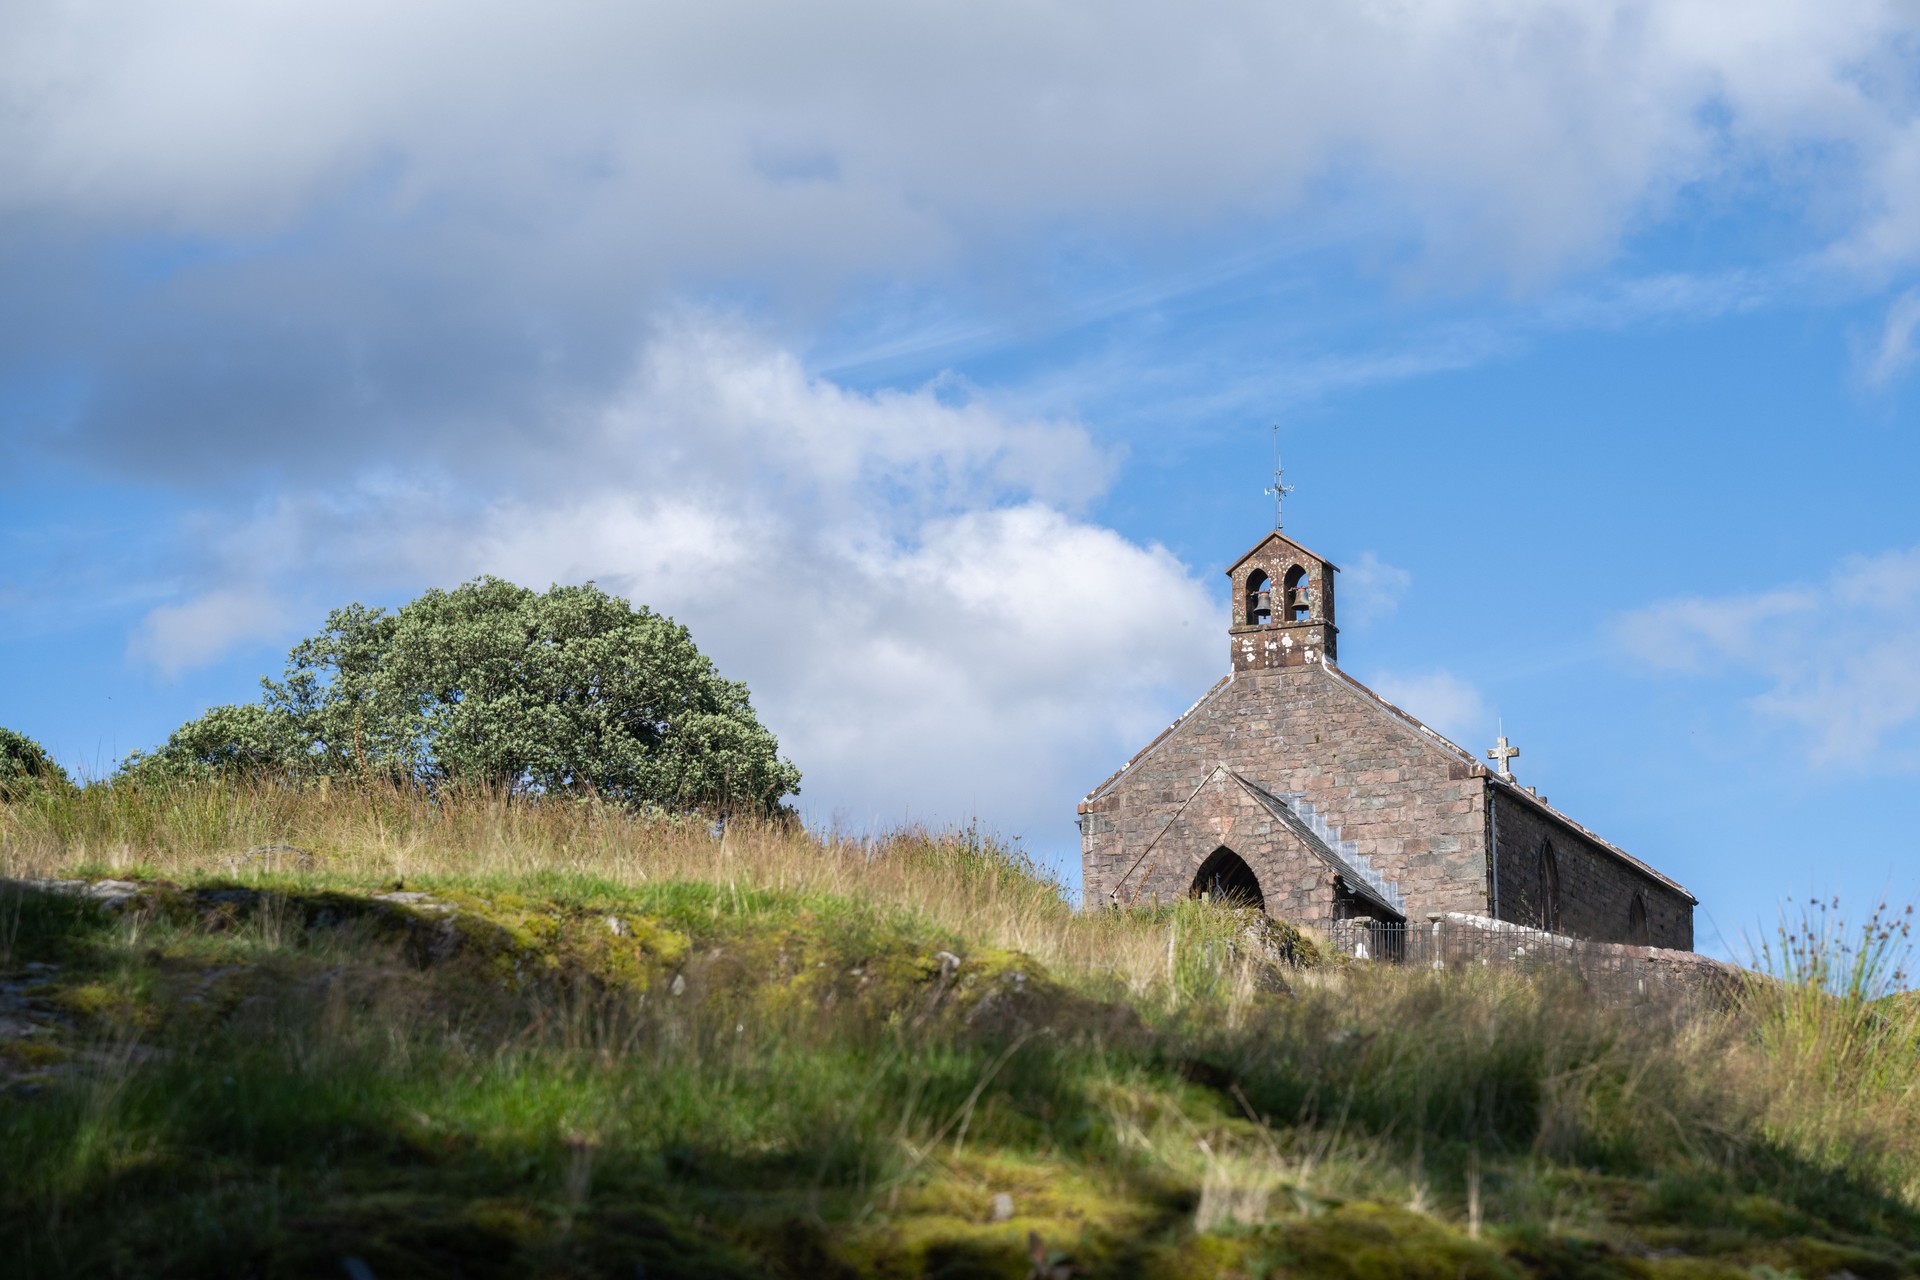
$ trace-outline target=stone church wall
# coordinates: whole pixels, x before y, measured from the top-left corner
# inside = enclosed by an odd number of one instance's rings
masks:
[[[1483,779],[1471,776],[1463,764],[1335,674],[1312,666],[1236,674],[1107,789],[1082,813],[1084,893],[1089,906],[1106,905],[1110,892],[1210,771],[1220,763],[1277,793],[1301,795],[1388,880],[1397,884],[1413,919],[1431,911],[1488,912]],[[1148,873],[1157,892],[1170,891],[1156,851],[1129,879],[1121,895],[1124,904]],[[1264,886],[1276,915],[1284,914],[1280,893]]]
[[[1259,883],[1267,912],[1277,918],[1323,927],[1332,922],[1336,874],[1326,860],[1309,849],[1288,825],[1255,800],[1228,774],[1217,769],[1185,806],[1129,883],[1129,889],[1139,889],[1136,901],[1143,904],[1175,901],[1191,892],[1197,873],[1220,847],[1226,847],[1245,862]]]
[[[1547,924],[1543,849],[1551,846],[1559,884],[1559,913],[1553,927],[1556,933],[1607,943],[1634,943],[1630,921],[1634,894],[1639,893],[1646,911],[1649,944],[1658,948],[1690,951],[1693,945],[1692,902],[1666,884],[1627,863],[1576,828],[1529,799],[1491,785],[1497,842],[1498,914],[1504,920],[1534,927]]]

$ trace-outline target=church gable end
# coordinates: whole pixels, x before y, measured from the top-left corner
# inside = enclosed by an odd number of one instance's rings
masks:
[[[1487,912],[1480,780],[1471,776],[1458,749],[1448,750],[1331,668],[1315,666],[1242,673],[1219,688],[1082,806],[1083,884],[1087,901],[1126,901],[1135,889],[1129,870],[1215,766],[1224,766],[1272,794],[1299,797],[1384,878],[1398,887],[1410,914],[1429,910]]]
[[[1123,905],[1159,903],[1202,894],[1260,906],[1275,917],[1323,925],[1340,916],[1360,914],[1379,919],[1398,920],[1402,915],[1371,880],[1379,878],[1326,844],[1288,803],[1222,766],[1215,766],[1192,793],[1163,822],[1159,830],[1122,874],[1117,899]]]
[[[1252,901],[1251,883],[1269,914],[1310,923],[1353,912],[1388,920],[1454,912],[1540,926],[1579,937],[1690,948],[1694,900],[1684,889],[1516,787],[1507,768],[1517,751],[1501,740],[1497,778],[1475,757],[1346,675],[1338,666],[1334,600],[1336,567],[1275,528],[1228,569],[1231,673],[1080,805],[1084,898],[1091,906],[1170,900],[1219,882],[1220,893]]]

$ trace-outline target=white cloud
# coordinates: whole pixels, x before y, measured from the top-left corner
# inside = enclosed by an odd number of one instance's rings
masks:
[[[1369,549],[1342,567],[1342,606],[1338,615],[1344,625],[1363,627],[1388,616],[1397,610],[1401,599],[1411,584],[1411,573],[1385,562]]]
[[[209,590],[181,603],[156,606],[146,614],[129,642],[128,655],[148,664],[166,678],[215,661],[243,643],[284,637],[290,625],[290,609],[281,599],[269,592],[230,587]]]
[[[1914,330],[1920,326],[1920,290],[1908,290],[1896,298],[1888,309],[1879,342],[1865,362],[1864,376],[1871,386],[1885,386],[1903,374],[1920,354],[1914,346]]]
[[[1450,672],[1435,671],[1421,674],[1378,673],[1368,677],[1369,685],[1384,698],[1459,743],[1468,743],[1485,734],[1490,714],[1483,697],[1475,686]]]
[[[370,206],[407,218],[477,210],[450,253],[485,254],[504,225],[538,238],[553,270],[589,270],[602,254],[817,278],[938,261],[962,244],[1075,216],[1197,224],[1224,212],[1267,213],[1335,187],[1388,197],[1395,221],[1499,271],[1526,274],[1600,251],[1684,186],[1779,163],[1777,177],[1852,208],[1841,221],[1855,257],[1907,258],[1920,243],[1920,128],[1905,90],[1915,22],[1910,9],[1878,0],[1776,0],[1729,9],[1713,0],[1319,5],[1015,2],[913,9],[849,0],[803,6],[559,0],[537,7],[430,0],[403,6],[351,0],[312,8],[202,0],[165,5],[51,3],[8,7],[0,30],[0,205],[214,235],[275,234],[371,182]],[[1808,156],[1828,144],[1829,168],[1809,173]]]
[[[379,589],[404,594],[490,572],[536,587],[590,579],[682,620],[727,674],[746,680],[763,715],[805,774],[803,801],[818,818],[981,820],[1062,849],[1078,798],[1216,676],[1226,657],[1210,590],[1163,548],[1137,544],[1073,512],[1106,485],[1112,464],[1072,421],[1014,418],[946,386],[863,394],[809,376],[791,355],[711,318],[684,317],[660,329],[619,395],[547,430],[541,450],[515,449],[496,459],[491,498],[467,499],[465,485],[387,475],[343,490],[290,495],[256,518],[201,536],[223,550],[213,573],[336,591],[335,603]],[[254,630],[254,613],[195,603],[154,611],[146,632],[193,635],[165,649],[175,670]]]
[[[1801,732],[1806,757],[1818,765],[1920,768],[1920,548],[1846,559],[1825,581],[1739,596],[1669,600],[1627,614],[1616,621],[1615,636],[1627,654],[1655,670],[1710,676],[1759,677],[1765,686],[1747,701],[1756,712]]]

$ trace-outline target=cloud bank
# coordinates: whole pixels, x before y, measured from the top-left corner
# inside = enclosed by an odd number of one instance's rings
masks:
[[[1077,513],[1106,486],[1114,461],[1074,422],[1012,418],[953,386],[860,394],[806,374],[795,356],[729,322],[686,315],[655,333],[617,395],[494,457],[482,482],[370,472],[343,486],[289,491],[258,516],[203,528],[202,595],[151,612],[139,650],[167,671],[212,658],[257,632],[261,618],[310,617],[353,596],[495,573],[532,586],[592,580],[682,620],[728,675],[746,679],[765,718],[806,774],[803,799],[822,822],[964,821],[975,812],[1015,833],[1070,838],[1073,802],[1210,678],[1223,659],[1212,593],[1165,549],[1135,543]],[[231,584],[273,582],[280,596],[264,607]]]
[[[772,302],[797,324],[871,281],[934,282],[1006,300],[1048,289],[1034,262],[1064,229],[1145,257],[1187,238],[1239,252],[1333,242],[1414,279],[1522,284],[1599,260],[1693,193],[1739,190],[1777,207],[1834,267],[1878,279],[1920,254],[1920,113],[1910,88],[1920,20],[1909,7],[1870,0],[1769,0],[1732,9],[1709,0],[1300,4],[1053,1],[902,8],[869,0],[711,4],[560,0],[536,7],[434,0],[294,7],[200,0],[163,5],[48,2],[0,12],[0,391],[0,411],[91,462],[191,487],[276,468],[350,476],[366,451],[445,461],[469,444],[611,395],[663,305],[716,292]]]

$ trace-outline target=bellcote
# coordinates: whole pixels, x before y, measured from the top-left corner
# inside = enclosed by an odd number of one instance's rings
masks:
[[[1232,611],[1229,630],[1234,671],[1244,671],[1336,662],[1337,628],[1334,621],[1334,576],[1338,568],[1277,531],[1270,533],[1230,567]]]

